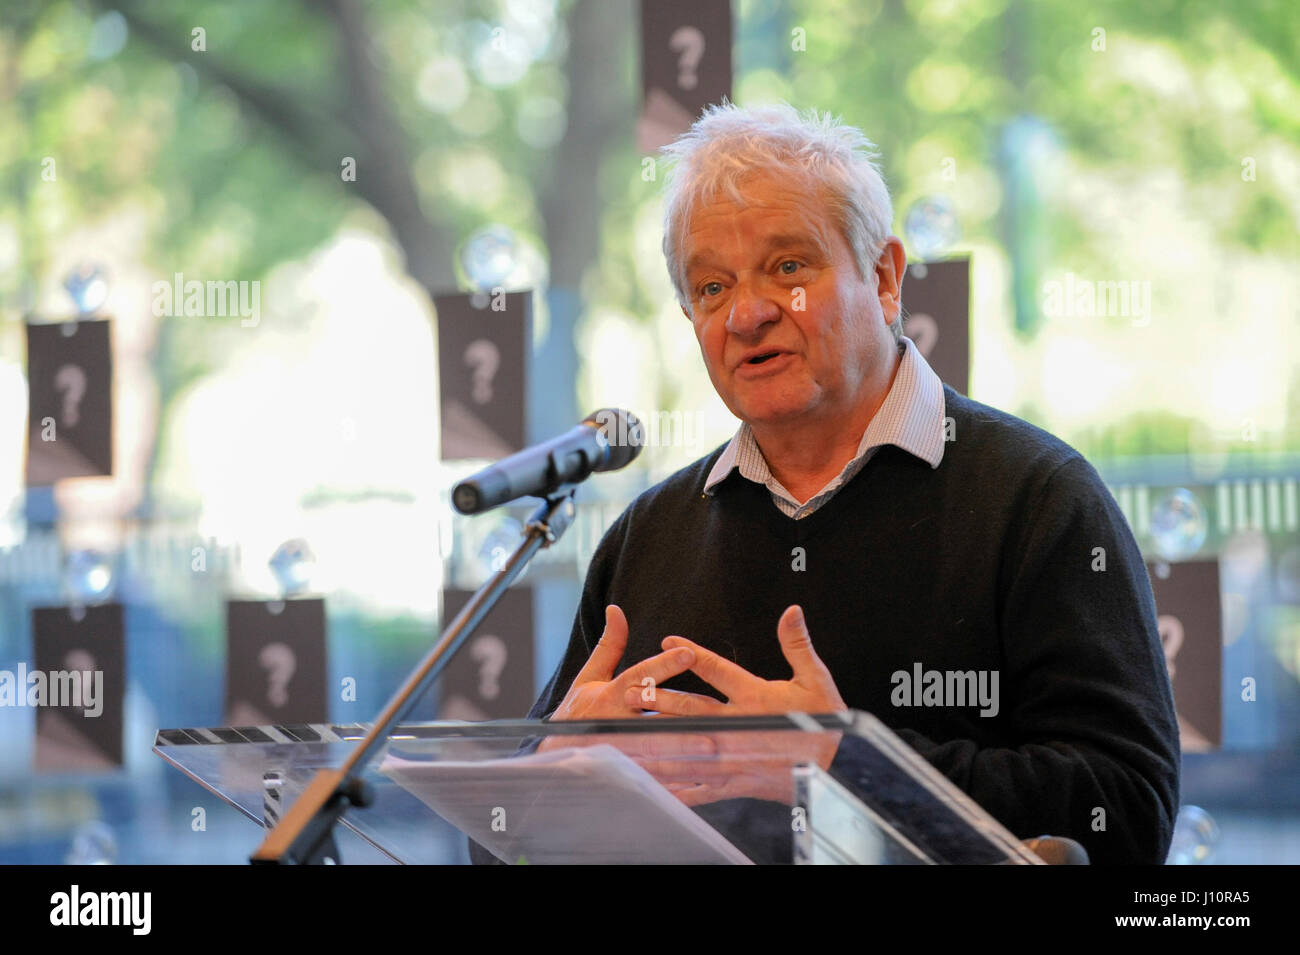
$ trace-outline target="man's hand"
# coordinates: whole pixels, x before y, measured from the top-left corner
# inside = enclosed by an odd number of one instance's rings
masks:
[[[723,657],[683,637],[670,635],[661,642],[665,651],[676,652],[682,648],[694,651],[695,663],[688,668],[727,697],[724,704],[705,695],[656,688],[653,700],[643,700],[641,690],[624,689],[623,702],[629,708],[655,710],[665,715],[698,716],[718,715],[781,714],[789,712],[822,713],[838,712],[847,708],[827,668],[814,651],[801,608],[797,604],[786,609],[778,622],[777,635],[783,654],[793,670],[793,679],[780,681],[763,680]],[[662,655],[645,662],[662,659]]]
[[[792,769],[801,764],[812,763],[829,769],[843,733],[839,731],[815,733],[799,730],[696,732],[686,734],[666,731],[672,723],[654,722],[663,732],[626,733],[547,737],[550,750],[567,747],[612,746],[631,758],[688,807],[742,796],[792,804],[795,790]]]
[[[628,626],[625,616],[617,605],[609,605],[606,609],[606,627],[597,646],[550,719],[555,720],[574,720],[636,717],[643,715],[643,709],[656,709],[653,703],[643,699],[643,680],[649,677],[651,688],[691,668],[698,660],[692,647],[675,647],[630,667],[615,679],[614,672],[625,651],[628,637]],[[636,704],[626,702],[634,696]]]

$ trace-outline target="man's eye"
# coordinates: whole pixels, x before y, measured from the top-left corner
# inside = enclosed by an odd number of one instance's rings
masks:
[[[795,260],[784,260],[778,267],[784,270],[785,265],[794,265],[794,270],[785,270],[783,274],[791,275],[800,267],[800,263]]]
[[[707,297],[711,294],[719,294],[717,293],[710,293],[709,289],[714,286],[718,286],[720,292],[721,287],[720,283],[716,282],[708,282],[701,289],[702,294]]]

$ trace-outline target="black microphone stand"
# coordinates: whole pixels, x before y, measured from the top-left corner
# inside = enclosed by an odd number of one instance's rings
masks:
[[[546,496],[527,522],[522,542],[502,567],[476,592],[382,710],[370,730],[340,768],[320,770],[250,858],[252,864],[336,864],[341,861],[332,829],[350,806],[365,807],[373,803],[373,788],[362,776],[367,765],[385,745],[389,735],[445,666],[539,549],[555,543],[568,528],[576,512],[573,498],[577,484],[564,484]]]

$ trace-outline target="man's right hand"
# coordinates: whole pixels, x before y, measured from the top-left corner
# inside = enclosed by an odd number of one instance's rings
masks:
[[[635,707],[627,704],[626,697],[630,688],[643,688],[651,694],[641,699],[653,700],[653,689],[663,682],[690,669],[695,664],[696,654],[688,648],[678,648],[665,651],[628,668],[615,679],[614,672],[625,651],[628,638],[628,625],[622,610],[615,604],[606,607],[606,626],[599,643],[569,689],[560,705],[551,716],[550,720],[575,720],[637,717],[644,715],[645,703]]]

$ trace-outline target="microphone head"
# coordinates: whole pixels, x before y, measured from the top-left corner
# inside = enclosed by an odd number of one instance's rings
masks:
[[[608,452],[604,461],[593,467],[594,471],[611,471],[623,468],[638,456],[645,441],[644,428],[638,418],[627,410],[615,408],[603,408],[588,415],[582,423],[594,428],[602,434],[608,446]]]
[[[454,488],[452,496],[453,507],[461,514],[470,515],[477,513],[482,507],[481,495],[477,488],[470,482],[461,482]]]

